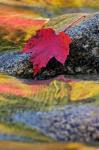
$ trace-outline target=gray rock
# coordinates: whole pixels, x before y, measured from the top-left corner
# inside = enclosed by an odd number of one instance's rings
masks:
[[[66,30],[65,32],[69,34],[73,39],[73,43],[71,44],[71,48],[69,57],[65,64],[66,72],[70,73],[70,69],[67,68],[71,68],[72,71],[73,69],[73,73],[82,73],[86,74],[95,73],[93,74],[99,73],[99,13],[98,13],[94,15],[85,20],[79,24]]]
[[[44,71],[42,71],[39,77],[40,79],[47,78],[60,74],[72,75],[83,74],[94,74],[94,75],[99,73],[99,13],[95,14],[94,14],[87,17],[86,18],[85,20],[78,24],[63,31],[66,33],[67,33],[72,37],[73,41],[70,47],[70,53],[68,58],[66,61],[64,66],[63,66],[58,62],[55,59],[50,61]]]
[[[21,54],[17,52],[8,52],[0,54],[0,72],[7,73],[10,75],[16,76],[19,77],[24,77],[29,78],[33,77],[33,72],[32,65],[29,61],[29,55],[27,54]]]
[[[17,123],[25,123],[23,124],[30,126],[28,127],[34,128],[47,135],[57,140],[58,141],[84,141],[88,142],[90,141],[97,142],[95,141],[99,140],[99,108],[94,106],[86,105],[78,105],[80,106],[74,105],[68,105],[63,108],[58,108],[51,111],[45,112],[22,111],[19,111],[12,114],[11,118],[12,122]],[[97,123],[97,127],[96,125]]]
[[[87,74],[98,74],[99,72],[99,13],[91,15],[90,16],[80,23],[66,30],[64,30],[64,32],[69,34],[72,37],[73,41],[73,42],[70,47],[70,53],[64,65],[60,64],[55,58],[52,58],[46,67],[47,68],[43,68],[39,74],[37,76],[38,79],[47,79],[53,77],[57,75],[64,74],[68,75]],[[29,61],[29,55],[10,52],[11,53],[1,54],[0,55],[0,72],[5,72],[11,75],[17,76],[18,77],[33,78],[33,74],[32,65]]]

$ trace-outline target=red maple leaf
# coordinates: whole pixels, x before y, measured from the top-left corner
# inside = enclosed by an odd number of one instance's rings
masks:
[[[47,64],[52,57],[55,57],[60,63],[64,64],[66,59],[69,54],[69,46],[72,41],[73,40],[69,37],[70,36],[66,34],[63,32],[58,33],[60,34],[56,34],[54,30],[50,28],[46,29],[42,29],[37,31],[36,36],[35,36],[28,40],[28,41],[22,51],[24,53],[30,53],[31,55],[30,62],[34,63],[33,64],[34,75],[35,74],[37,74],[40,70],[42,67],[46,67]]]

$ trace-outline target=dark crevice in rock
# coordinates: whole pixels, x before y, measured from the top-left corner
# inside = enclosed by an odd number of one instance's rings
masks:
[[[99,13],[97,14],[95,14],[89,17],[85,20],[77,25],[74,26],[67,30],[66,33],[68,33],[73,39],[73,41],[71,45],[70,46],[70,53],[64,65],[63,65],[54,58],[51,59],[45,68],[42,68],[39,74],[37,76],[36,74],[36,79],[48,79],[54,77],[58,75],[63,75],[61,74],[68,75],[74,75],[72,76],[79,75],[95,75],[99,74]],[[33,67],[31,63],[29,62],[30,56],[27,54],[23,54],[12,52],[9,53],[8,52],[0,54],[0,72],[4,72],[17,77],[26,78],[34,78],[33,75]]]

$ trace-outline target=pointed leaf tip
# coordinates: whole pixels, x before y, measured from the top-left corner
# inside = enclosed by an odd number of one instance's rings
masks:
[[[30,60],[33,64],[33,70],[35,75],[39,72],[42,67],[46,67],[47,64],[52,57],[55,57],[60,63],[64,64],[65,60],[66,60],[68,55],[69,55],[69,46],[72,41],[73,40],[69,37],[70,36],[66,34],[63,32],[58,33],[60,34],[56,34],[54,30],[50,28],[46,29],[44,29],[38,30],[35,36],[28,40],[28,41],[25,45],[22,51],[24,53],[30,53],[31,57]]]

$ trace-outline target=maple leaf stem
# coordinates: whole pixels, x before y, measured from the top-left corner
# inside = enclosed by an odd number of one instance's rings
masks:
[[[65,32],[74,25],[77,24],[77,23],[87,17],[84,15],[82,16],[76,20],[74,21],[67,27],[66,28],[64,31]]]

